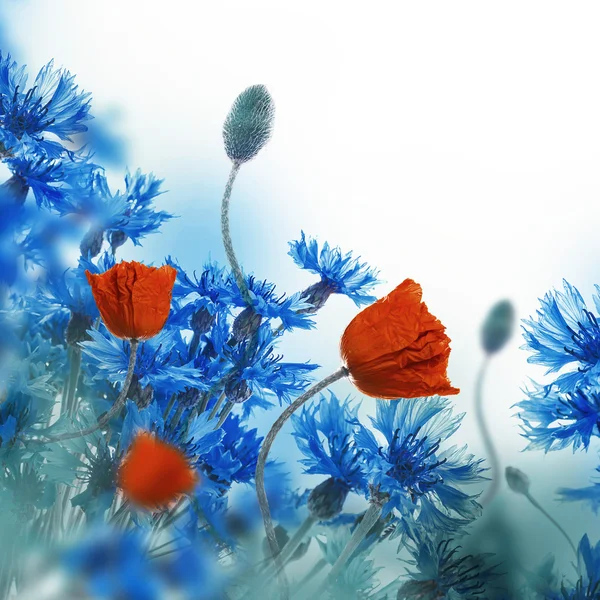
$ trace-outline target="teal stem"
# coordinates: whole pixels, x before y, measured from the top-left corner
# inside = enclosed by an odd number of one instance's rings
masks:
[[[303,578],[298,584],[292,594],[294,596],[300,592],[304,587],[324,569],[328,562],[324,559],[320,559],[312,568]]]
[[[223,402],[225,398],[225,392],[223,391],[215,403],[209,415],[209,421],[213,419],[216,415]]]
[[[497,493],[499,489],[501,477],[500,462],[499,456],[493,441],[492,436],[485,420],[485,412],[483,402],[483,388],[487,367],[489,363],[489,355],[486,355],[477,375],[475,390],[475,414],[477,423],[480,430],[488,463],[490,467],[491,475],[491,480],[490,484],[482,498],[481,503],[484,506],[490,503]]]
[[[569,544],[575,555],[578,559],[578,554],[577,549],[570,537],[567,533],[562,527],[535,499],[530,493],[531,492],[527,492],[524,494],[534,507],[540,511],[560,532],[565,538]]]
[[[281,598],[285,600],[289,599],[289,588],[283,565],[279,556],[280,551],[271,515],[265,487],[265,468],[269,452],[277,435],[289,418],[310,399],[333,383],[348,375],[346,367],[340,367],[337,371],[311,387],[286,408],[275,422],[266,436],[260,450],[255,473],[255,480],[258,502],[263,518],[265,530],[272,558],[279,578]]]
[[[235,406],[235,402],[228,401],[221,412],[217,425],[215,426],[215,430],[220,428],[223,424]]]
[[[134,372],[139,341],[131,339],[130,342],[130,353],[127,374],[120,393],[113,405],[97,422],[96,424],[78,431],[65,433],[54,436],[45,436],[41,437],[24,441],[35,441],[44,443],[51,442],[56,442],[86,436],[104,427],[116,415],[122,410],[125,404]]]
[[[66,399],[64,404],[66,413],[69,417],[73,417],[75,414],[77,409],[76,402],[76,393],[81,367],[81,350],[78,346],[72,349],[71,358],[69,380]]]
[[[235,253],[230,233],[229,212],[231,195],[234,182],[241,166],[240,162],[234,161],[231,169],[222,200],[221,209],[221,228],[223,243],[228,261],[237,285],[244,300],[250,306],[252,306],[252,302],[247,285]]]
[[[344,567],[351,557],[381,516],[385,500],[377,498],[373,498],[368,509],[360,523],[355,529],[351,537],[333,566],[322,585],[320,590],[325,590],[331,585],[335,583]]]

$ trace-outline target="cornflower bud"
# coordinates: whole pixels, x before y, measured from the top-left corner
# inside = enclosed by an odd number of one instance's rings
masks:
[[[68,345],[75,345],[82,341],[90,340],[91,339],[87,332],[92,326],[92,318],[82,313],[76,312],[71,312],[71,315],[65,331],[65,340]]]
[[[82,256],[86,258],[95,258],[100,252],[102,247],[104,236],[104,231],[93,227],[88,231],[84,236],[80,244],[80,251]]]
[[[311,515],[320,521],[327,521],[332,519],[336,516],[341,513],[345,501],[349,492],[349,488],[343,481],[330,477],[313,489],[308,497],[307,503],[308,509]]]

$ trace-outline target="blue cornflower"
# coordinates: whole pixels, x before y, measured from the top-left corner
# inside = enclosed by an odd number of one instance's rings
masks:
[[[52,134],[62,140],[71,141],[70,135],[87,130],[83,122],[89,118],[90,93],[78,92],[78,86],[74,84],[74,76],[64,69],[55,70],[52,60],[39,71],[32,88],[26,90],[27,77],[24,66],[18,67],[9,55],[3,56],[0,52],[0,141],[6,154],[11,152],[22,143],[35,142],[41,154],[49,158],[57,158],[64,150],[60,144],[45,139],[44,134]]]
[[[519,416],[523,423],[521,428],[529,442],[527,449],[559,450],[572,445],[574,451],[582,447],[587,450],[591,437],[600,435],[598,424],[600,417],[600,395],[588,388],[579,388],[572,392],[561,392],[557,386],[541,386],[532,381],[532,388],[526,391],[529,397],[516,405],[520,410]]]
[[[303,299],[314,307],[313,311],[321,308],[332,293],[344,294],[354,301],[358,307],[375,301],[375,297],[368,293],[371,289],[380,282],[377,278],[378,271],[360,262],[360,257],[354,258],[351,252],[344,254],[339,247],[331,248],[326,241],[319,252],[318,242],[311,238],[306,239],[304,232],[301,232],[301,239],[289,243],[290,247],[289,254],[300,268],[305,269],[320,276],[322,281],[313,285],[302,293]]]
[[[311,513],[324,520],[328,520],[339,514],[349,492],[365,492],[367,488],[362,455],[354,440],[359,406],[352,408],[348,399],[342,403],[331,391],[329,401],[323,396],[320,403],[308,408],[304,408],[300,414],[292,417],[296,442],[305,458],[300,461],[306,468],[305,473],[328,475],[328,479],[313,490],[308,500]]]
[[[449,600],[479,600],[491,594],[490,586],[497,575],[495,567],[488,564],[489,554],[471,555],[461,555],[460,546],[456,546],[451,539],[445,539],[439,535],[434,535],[430,540],[422,537],[412,545],[408,546],[413,558],[410,562],[416,570],[408,572],[410,579],[401,586],[397,595],[398,600],[410,600],[417,598],[424,600],[435,600],[447,598]]]
[[[537,310],[537,319],[524,320],[524,336],[526,343],[522,348],[531,351],[528,362],[542,365],[548,367],[547,374],[555,373],[568,366],[573,368],[557,377],[553,383],[561,391],[570,393],[587,382],[598,383],[600,370],[600,327],[596,315],[589,311],[580,293],[566,281],[563,281],[564,292],[554,291],[547,293],[541,301],[541,308]],[[596,293],[593,298],[597,311],[600,311],[600,287],[596,286]]]
[[[458,527],[466,525],[480,514],[482,508],[476,501],[476,495],[469,495],[459,489],[458,485],[477,483],[483,481],[481,461],[466,453],[466,446],[460,449],[454,446],[442,451],[441,446],[459,427],[463,415],[453,416],[451,406],[446,398],[433,397],[424,399],[401,399],[394,401],[377,401],[376,417],[371,419],[372,424],[384,436],[385,442],[382,446],[371,431],[360,425],[355,439],[358,446],[364,451],[371,483],[379,487],[380,493],[390,495],[385,510],[397,509],[402,517],[401,525],[407,531],[413,524],[428,531],[453,531]]]
[[[275,285],[265,280],[259,280],[251,275],[246,277],[248,292],[252,301],[252,308],[247,307],[247,303],[233,278],[231,278],[231,303],[237,307],[245,307],[245,311],[251,316],[255,314],[259,315],[265,319],[280,319],[283,330],[290,330],[295,328],[310,329],[314,328],[314,322],[309,317],[311,305],[297,293],[290,296],[275,293]]]
[[[203,379],[203,374],[187,358],[187,349],[178,331],[171,329],[164,329],[156,336],[139,344],[134,375],[141,386],[151,385],[155,393],[167,396],[173,393],[185,391],[185,387],[206,389]],[[91,329],[87,332],[91,339],[81,343],[82,350],[90,359],[89,365],[93,380],[107,380],[112,383],[121,383],[127,370],[130,348],[129,342],[117,339],[101,327],[101,330]]]
[[[224,434],[219,444],[214,446],[207,452],[202,455],[199,465],[202,470],[210,479],[226,489],[230,487],[233,482],[240,483],[249,483],[253,481],[262,437],[258,436],[256,429],[249,429],[243,425],[240,418],[235,415],[230,415],[221,426]]]

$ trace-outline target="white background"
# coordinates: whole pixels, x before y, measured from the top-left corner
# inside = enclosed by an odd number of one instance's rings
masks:
[[[243,169],[234,192],[232,220],[234,243],[246,269],[278,283],[282,291],[294,292],[315,280],[286,258],[287,243],[303,230],[358,253],[382,271],[381,295],[408,276],[420,282],[431,311],[443,320],[453,341],[450,372],[453,383],[463,389],[455,404],[468,415],[456,438],[477,454],[484,452],[471,414],[475,371],[481,360],[479,326],[491,304],[506,296],[515,303],[520,319],[534,313],[539,297],[565,277],[588,297],[598,275],[600,95],[600,8],[596,2],[388,2],[229,2],[36,0],[3,2],[4,25],[15,54],[34,72],[51,57],[75,73],[82,88],[93,92],[96,115],[119,109],[118,131],[127,141],[129,165],[165,176],[168,192],[159,203],[182,217],[164,227],[163,235],[149,238],[142,251],[124,248],[124,255],[160,262],[167,253],[178,257],[187,269],[199,268],[207,256],[224,259],[218,235],[219,199],[230,167],[222,149],[220,126],[234,97],[249,84],[266,83],[278,106],[275,134],[267,149]],[[541,372],[526,364],[520,333],[494,361],[486,387],[488,417],[505,463],[521,467],[533,480],[532,492],[577,539],[587,530],[595,541],[600,533],[595,515],[579,506],[555,504],[554,491],[558,486],[585,486],[597,463],[597,444],[586,454],[525,452],[512,405],[523,397],[519,387]],[[319,331],[293,334],[285,344],[288,357],[319,362],[327,373],[338,366],[337,339],[356,309],[346,298],[334,298],[318,317]],[[537,562],[553,548],[567,561],[568,553],[560,537],[525,500],[505,490],[496,502],[523,533],[521,543],[528,561]],[[276,451],[281,457],[294,442],[284,435]],[[335,389],[342,395],[352,390],[342,384]]]

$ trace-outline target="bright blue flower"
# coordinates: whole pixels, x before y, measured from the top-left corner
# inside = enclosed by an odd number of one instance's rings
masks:
[[[167,396],[173,393],[184,391],[186,387],[205,389],[202,373],[197,370],[192,362],[187,362],[187,350],[179,332],[175,330],[164,329],[156,336],[139,344],[134,372],[140,386],[151,385],[156,393]],[[129,342],[118,339],[103,330],[90,329],[88,333],[92,340],[82,342],[81,347],[85,355],[89,357],[89,366],[94,380],[106,380],[112,383],[122,383],[128,366],[130,347]]]
[[[58,148],[63,149],[60,145],[45,140],[43,136],[49,132],[62,140],[71,141],[70,135],[85,131],[87,127],[82,123],[89,118],[89,93],[79,92],[73,76],[64,69],[55,70],[51,61],[39,71],[32,88],[26,90],[27,77],[23,66],[19,68],[9,55],[3,56],[0,52],[0,139],[5,149],[11,149],[16,146],[24,139],[30,138],[36,141],[43,152],[53,159]]]
[[[305,458],[300,461],[306,468],[305,472],[311,474],[323,474],[345,484],[352,491],[367,491],[362,454],[355,442],[354,435],[358,418],[358,405],[352,408],[348,399],[342,403],[331,391],[329,400],[322,396],[321,401],[303,410],[299,415],[291,416],[297,445]]]
[[[596,316],[588,309],[579,291],[567,282],[563,280],[564,292],[554,291],[547,293],[541,301],[541,307],[537,312],[537,319],[524,320],[524,337],[527,343],[522,347],[532,353],[527,362],[548,366],[547,373],[556,373],[568,365],[571,369],[561,374],[553,383],[560,391],[569,392],[588,382],[598,383],[600,370],[600,326]],[[600,287],[596,286],[596,293],[593,297],[597,312],[600,311]]]
[[[460,554],[460,548],[450,539],[445,539],[438,534],[429,539],[422,536],[417,542],[408,546],[413,558],[409,563],[415,566],[415,570],[408,570],[409,580],[403,583],[398,592],[397,600],[407,600],[417,598],[424,600],[446,599],[451,600],[479,600],[485,597],[490,597],[494,580],[497,576],[496,567],[488,564],[490,554],[468,555]]]
[[[222,427],[224,435],[220,443],[203,454],[198,464],[210,479],[219,485],[228,488],[233,482],[242,483],[249,483],[253,481],[262,437],[258,437],[256,429],[247,429],[241,422],[238,416],[230,415],[225,421]]]
[[[532,381],[532,388],[526,391],[529,397],[516,405],[520,410],[519,416],[523,424],[521,428],[529,442],[527,449],[560,450],[572,445],[574,451],[582,447],[587,450],[591,437],[600,435],[598,424],[600,417],[600,395],[588,388],[580,388],[572,392],[562,392],[555,386],[541,386]]]
[[[480,514],[482,508],[476,501],[476,495],[469,495],[456,487],[483,481],[481,461],[466,453],[466,446],[460,449],[454,446],[442,451],[441,445],[459,428],[463,415],[453,416],[449,401],[444,398],[433,397],[421,399],[401,399],[393,401],[377,401],[376,417],[371,419],[372,424],[383,435],[385,442],[383,446],[368,429],[361,425],[355,438],[358,446],[364,451],[371,483],[379,487],[380,492],[390,495],[385,510],[396,508],[402,517],[402,526],[407,530],[414,525],[427,531],[452,531],[467,524]]]
[[[373,302],[376,298],[368,293],[378,282],[378,271],[360,262],[360,257],[354,258],[351,252],[345,254],[337,247],[332,249],[326,241],[320,251],[316,239],[306,238],[304,232],[301,232],[301,240],[289,242],[290,248],[289,254],[299,267],[319,275],[323,286],[318,289],[312,289],[310,294],[305,295],[305,299],[319,309],[332,292],[347,295],[358,307]]]
[[[280,295],[275,292],[275,285],[266,281],[261,281],[250,275],[245,277],[252,304],[252,309],[247,308],[247,303],[236,282],[231,278],[231,301],[234,306],[241,307],[251,310],[265,319],[279,319],[284,330],[291,330],[296,328],[305,329],[311,329],[315,326],[308,313],[311,305],[301,298],[300,294],[293,294],[292,296]]]

